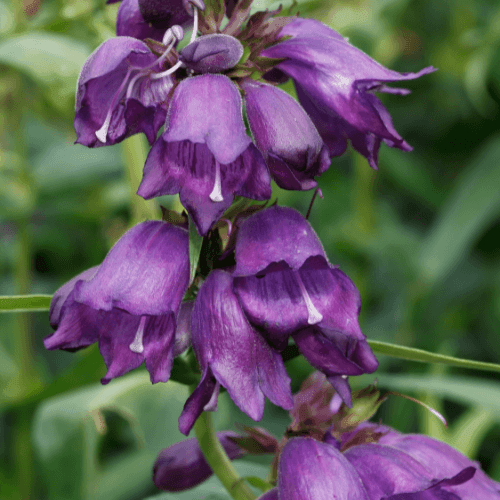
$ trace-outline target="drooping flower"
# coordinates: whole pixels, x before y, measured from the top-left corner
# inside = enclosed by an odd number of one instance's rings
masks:
[[[181,202],[192,217],[200,233],[204,235],[231,204],[236,194],[261,201],[271,196],[270,176],[263,158],[246,133],[242,115],[242,100],[236,88],[227,76],[216,74],[206,74],[184,80],[178,85],[171,100],[164,134],[155,143],[147,158],[142,181],[137,193],[146,199],[162,195],[179,193]]]
[[[245,93],[245,103],[248,120],[256,144],[264,156],[274,179],[280,187],[291,190],[305,190],[314,188],[317,184],[314,177],[326,171],[330,165],[328,150],[311,119],[300,105],[287,93],[273,86],[248,79],[242,82],[242,88]]]
[[[290,37],[262,52],[263,56],[285,60],[276,65],[270,75],[270,79],[283,74],[293,79],[300,102],[311,118],[329,149],[332,156],[340,155],[345,151],[348,139],[356,150],[367,158],[372,168],[377,168],[378,152],[381,142],[408,152],[412,149],[395,130],[389,113],[374,93],[383,92],[405,95],[410,91],[388,87],[387,83],[414,79],[436,70],[430,66],[416,73],[400,73],[387,69],[353,46],[344,38],[335,31],[316,20],[298,18],[284,26],[280,34],[283,37]]]
[[[213,473],[205,459],[196,438],[191,438],[186,440],[179,442],[161,451],[155,462],[153,469],[153,480],[155,485],[160,489],[171,492],[181,491],[192,488],[208,479]],[[231,460],[238,459],[246,454],[244,450],[237,445],[231,438],[240,438],[241,436],[231,431],[217,432],[218,438],[226,453]]]
[[[145,362],[153,383],[169,379],[174,356],[188,346],[183,332],[179,337],[176,350],[176,328],[181,301],[187,288],[189,277],[188,235],[186,230],[160,221],[147,221],[136,226],[127,232],[112,248],[101,265],[85,271],[60,288],[55,294],[51,304],[50,321],[56,331],[44,340],[47,349],[78,350],[97,341],[108,370],[102,381],[104,383],[124,374]]]
[[[359,293],[350,279],[339,269],[329,263],[320,241],[312,228],[302,215],[290,208],[276,206],[258,212],[250,217],[241,225],[235,248],[234,291],[249,321],[264,334],[267,340],[278,350],[283,350],[288,344],[288,338],[292,336],[300,351],[312,365],[324,373],[346,403],[350,404],[350,391],[346,376],[371,373],[377,369],[378,363],[359,327],[358,319],[361,303]]]
[[[191,322],[192,336],[192,343],[202,374],[201,382],[188,399],[179,420],[179,430],[187,435],[198,417],[205,410],[215,410],[220,385],[226,388],[231,398],[239,408],[256,421],[263,417],[265,395],[275,404],[289,410],[293,404],[289,378],[281,357],[251,325],[246,318],[232,289],[232,279],[230,274],[225,271],[216,269],[211,272],[199,290],[193,310]]]
[[[84,64],[78,80],[75,107],[76,112],[74,125],[77,135],[77,143],[90,147],[95,147],[114,144],[136,133],[144,132],[151,144],[156,139],[156,135],[165,120],[168,95],[173,86],[173,79],[168,75],[157,78],[148,77],[154,68],[160,72],[159,62],[161,58],[156,57],[143,42],[134,38],[121,36],[107,40],[94,51]],[[180,29],[169,30],[165,42],[173,42]]]

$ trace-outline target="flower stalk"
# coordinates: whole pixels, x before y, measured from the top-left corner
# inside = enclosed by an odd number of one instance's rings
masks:
[[[211,416],[209,412],[203,412],[194,425],[195,433],[200,447],[206,460],[217,477],[234,500],[255,500],[256,496],[252,492],[241,476],[237,472],[226,453],[219,440],[213,425]]]

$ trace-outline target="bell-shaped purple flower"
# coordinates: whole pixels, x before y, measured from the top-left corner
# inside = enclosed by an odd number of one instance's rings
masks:
[[[349,278],[335,266],[329,264],[321,243],[306,219],[293,209],[275,206],[256,213],[248,218],[241,226],[235,248],[234,290],[249,321],[265,334],[267,340],[279,351],[288,346],[288,337],[292,335],[299,349],[312,365],[324,373],[346,403],[350,405],[350,392],[346,376],[372,372],[376,370],[378,363],[359,327],[358,318],[361,304],[359,293]]]
[[[243,46],[239,40],[229,35],[216,33],[200,37],[189,44],[179,53],[180,59],[188,69],[192,70],[198,73],[219,73],[235,66],[242,57],[244,50]]]
[[[213,473],[205,459],[196,438],[190,438],[168,447],[161,451],[155,462],[153,469],[153,481],[157,488],[171,492],[181,491],[192,488],[208,479]],[[237,459],[247,454],[230,438],[241,438],[237,433],[231,431],[217,432],[218,438],[226,453],[231,460]]]
[[[156,138],[156,134],[166,118],[166,103],[169,93],[173,86],[173,79],[169,76],[155,79],[148,76],[148,69],[155,67],[157,58],[142,41],[126,36],[120,36],[106,41],[97,48],[86,61],[78,79],[75,109],[76,114],[74,124],[77,135],[77,143],[92,147],[114,144],[136,133],[143,132],[151,144]]]
[[[139,8],[139,0],[122,0],[121,4],[118,10],[117,17],[116,32],[117,36],[128,36],[142,40],[149,38],[159,41],[162,41],[165,31],[169,26],[155,26],[145,21]]]
[[[410,92],[404,89],[390,88],[387,83],[414,79],[436,70],[430,66],[416,73],[400,73],[387,69],[358,49],[349,44],[347,40],[333,30],[315,20],[297,18],[282,29],[280,36],[291,37],[263,51],[261,56],[286,59],[273,69],[273,78],[280,71],[294,80],[299,100],[313,121],[333,156],[344,153],[349,138],[353,147],[367,158],[372,168],[377,168],[378,152],[381,142],[408,152],[411,148],[395,129],[388,111],[373,93],[384,92],[404,95]]]
[[[214,223],[232,203],[235,194],[258,200],[268,199],[271,194],[270,177],[265,161],[246,133],[242,115],[242,101],[236,86],[224,75],[207,74],[183,80],[177,87],[170,102],[165,131],[152,148],[146,161],[143,178],[137,193],[146,199],[162,195],[179,193],[181,202],[192,217],[201,235],[205,235]]]
[[[305,190],[314,188],[317,184],[314,177],[327,170],[330,165],[329,152],[311,119],[300,105],[287,93],[273,86],[248,79],[242,82],[242,87],[245,93],[245,101],[247,116],[252,133],[257,146],[264,156],[274,179],[280,187],[291,190]]]
[[[237,406],[254,420],[260,420],[263,416],[265,395],[274,403],[286,409],[292,408],[293,402],[290,386],[290,379],[287,374],[281,357],[248,322],[232,289],[232,276],[223,270],[213,270],[201,287],[198,293],[192,315],[192,344],[202,373],[202,380],[187,401],[179,420],[179,428],[186,436],[202,411],[215,409],[220,385],[224,386]]]
[[[181,25],[189,21],[191,16],[186,7],[186,0],[138,0],[139,9],[145,22],[156,28],[165,30],[170,27],[177,24]]]
[[[174,355],[187,347],[184,338],[175,349],[175,336],[178,313],[189,279],[188,235],[186,230],[160,221],[148,221],[140,224],[128,231],[112,248],[101,265],[84,272],[60,288],[55,294],[51,305],[50,320],[56,331],[44,341],[46,348],[53,349],[77,350],[97,341],[108,370],[102,382],[107,383],[113,378],[120,376],[139,366],[145,361],[153,383],[169,380]]]

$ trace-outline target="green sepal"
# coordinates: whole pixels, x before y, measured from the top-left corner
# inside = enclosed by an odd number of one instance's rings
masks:
[[[203,242],[203,237],[199,235],[196,227],[191,217],[189,217],[189,248],[190,270],[190,278],[189,283],[191,284],[195,277],[200,257],[200,254]]]

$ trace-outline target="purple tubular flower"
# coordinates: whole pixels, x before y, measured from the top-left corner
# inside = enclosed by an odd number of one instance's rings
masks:
[[[123,0],[118,10],[116,30],[117,36],[128,36],[142,40],[149,38],[160,41],[162,41],[165,32],[168,26],[164,28],[160,27],[156,27],[145,21],[139,8],[139,0]]]
[[[240,409],[255,420],[261,420],[264,409],[264,400],[266,395],[274,404],[291,410],[293,402],[290,386],[290,379],[287,374],[280,354],[270,347],[264,339],[248,322],[232,289],[232,276],[223,270],[213,270],[200,288],[192,314],[192,344],[203,375],[201,382],[187,401],[179,421],[180,431],[187,435],[198,416],[205,410],[214,408],[217,396],[219,384],[226,388],[230,396]]]
[[[270,177],[265,161],[246,133],[242,115],[242,102],[238,91],[230,79],[223,75],[207,74],[183,80],[177,87],[171,100],[164,133],[156,142],[150,152],[146,161],[143,178],[137,193],[145,199],[167,194],[180,194],[180,200],[194,220],[200,234],[205,235],[213,224],[231,204],[235,194],[258,200],[268,199],[271,194]]]
[[[395,130],[388,112],[373,92],[384,92],[404,95],[410,91],[388,87],[386,83],[415,79],[436,69],[432,67],[428,67],[416,73],[400,73],[387,69],[356,48],[349,44],[347,40],[333,30],[316,20],[298,18],[281,29],[280,36],[293,37],[262,51],[262,56],[276,58],[286,58],[273,71],[274,78],[278,70],[292,78],[296,87],[299,100],[315,124],[333,156],[344,153],[348,138],[355,149],[367,158],[372,168],[377,168],[378,152],[381,142],[405,151],[411,151],[411,147]]]
[[[344,376],[371,373],[376,370],[378,363],[367,343],[357,321],[361,303],[359,293],[349,278],[336,267],[329,264],[325,253],[318,238],[307,221],[293,209],[275,206],[258,212],[247,219],[241,226],[235,249],[234,290],[249,321],[259,329],[275,349],[282,350],[288,345],[288,337],[292,335],[299,349],[314,367],[325,373],[346,403],[350,405],[350,390]]]
[[[199,73],[218,73],[229,69],[235,66],[242,57],[244,50],[243,46],[239,40],[229,35],[221,34],[212,34],[200,37],[185,47],[179,54],[181,60],[187,68]]]
[[[174,349],[177,316],[189,279],[188,235],[186,230],[158,221],[146,221],[132,228],[112,248],[101,265],[84,272],[57,290],[51,305],[50,320],[56,332],[44,340],[47,349],[77,350],[97,341],[108,370],[102,381],[104,383],[124,374],[145,362],[153,383],[169,380],[174,354],[184,347],[185,340],[179,343],[183,345]]]
[[[97,48],[85,62],[78,80],[75,108],[76,115],[74,124],[77,135],[77,143],[90,147],[95,147],[114,144],[136,133],[143,132],[152,144],[166,116],[166,101],[173,84],[171,77],[151,79],[144,73],[149,67],[153,67],[157,59],[142,41],[126,36],[120,36],[106,41]]]
[[[305,190],[314,188],[317,184],[313,177],[321,174],[329,168],[330,162],[329,152],[311,119],[304,110],[301,105],[285,92],[273,86],[257,82],[253,80],[246,80],[241,84],[245,94],[246,110],[251,130],[257,146],[264,156],[274,179],[280,187],[291,190]]]
[[[191,438],[175,444],[161,451],[153,467],[153,481],[157,488],[171,492],[181,491],[192,488],[208,479],[213,473],[205,459],[196,438]],[[229,431],[217,432],[218,438],[228,456],[232,460],[237,459],[247,454],[237,445],[229,438],[237,438],[241,437],[236,433]]]
[[[171,26],[177,24],[182,25],[189,21],[191,17],[185,7],[185,0],[138,0],[138,6],[143,18],[145,22],[156,28],[161,29],[164,31]]]

